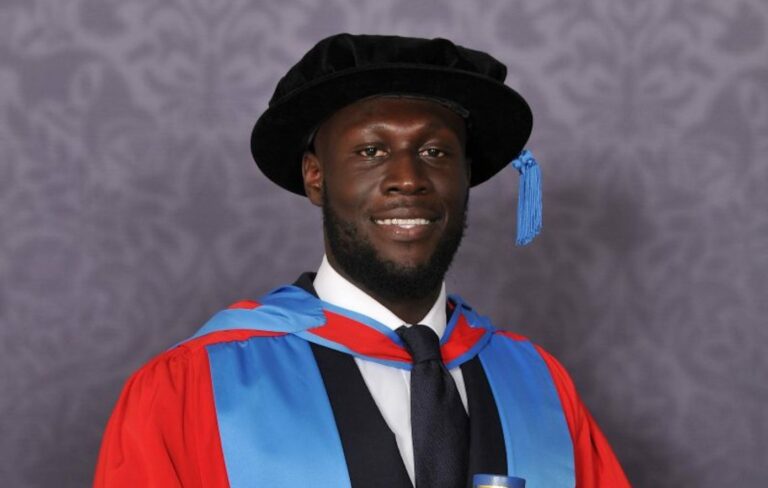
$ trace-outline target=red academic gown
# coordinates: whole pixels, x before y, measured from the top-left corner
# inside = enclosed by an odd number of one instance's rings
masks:
[[[207,346],[235,342],[241,343],[279,338],[284,332],[230,329],[208,333],[185,342],[163,353],[145,365],[128,380],[107,426],[99,457],[94,484],[96,488],[145,487],[225,488],[230,486],[221,443]],[[618,488],[630,486],[609,444],[582,402],[569,375],[558,361],[539,346],[534,347],[546,365],[560,401],[572,443],[576,486],[581,488],[602,487]],[[401,466],[385,472],[394,474],[391,482],[381,482],[382,486],[406,486],[404,470]],[[524,337],[504,331],[496,331],[497,340],[528,341]],[[394,464],[400,463],[394,441],[390,439],[389,452]],[[365,445],[349,448],[345,445],[347,459],[354,458],[358,450],[365,450]],[[349,355],[346,368],[354,374],[357,368]],[[254,308],[255,302],[235,304],[236,308]],[[313,344],[316,356],[327,348]],[[370,463],[356,471],[375,469]],[[367,409],[375,408],[369,397]],[[465,377],[471,372],[462,366]],[[353,468],[349,467],[355,487]],[[470,397],[484,396],[474,394],[468,391]],[[483,454],[481,459],[494,456]]]

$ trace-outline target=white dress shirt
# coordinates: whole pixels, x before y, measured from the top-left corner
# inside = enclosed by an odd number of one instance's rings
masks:
[[[363,378],[386,423],[394,434],[398,448],[411,481],[415,484],[414,454],[412,440],[410,406],[410,371],[387,366],[376,362],[355,358]],[[365,315],[393,330],[405,324],[403,320],[341,275],[333,268],[325,255],[314,280],[314,287],[320,299],[331,304]],[[427,314],[419,323],[430,327],[442,338],[446,325],[446,290],[443,282],[440,293],[435,303]],[[466,390],[460,368],[456,367],[448,371],[454,379],[465,409],[467,409]]]

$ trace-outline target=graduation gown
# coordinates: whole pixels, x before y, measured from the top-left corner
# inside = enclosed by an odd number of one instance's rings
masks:
[[[215,315],[193,336],[150,361],[128,380],[105,431],[95,476],[94,487],[234,487],[284,486],[412,488],[395,440],[373,400],[353,359],[358,357],[409,370],[411,361],[397,333],[365,316],[323,302],[316,297],[308,274],[294,285],[279,288],[256,301],[242,301]],[[457,296],[449,297],[450,317],[440,348],[447,367],[461,367],[466,386],[470,421],[470,481],[473,473],[505,474],[525,478],[528,488],[587,487],[623,487],[629,485],[607,441],[580,400],[566,371],[552,356],[520,335],[498,330]]]

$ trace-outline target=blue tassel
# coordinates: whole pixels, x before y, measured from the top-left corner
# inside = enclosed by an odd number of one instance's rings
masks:
[[[519,247],[529,243],[540,233],[542,226],[542,204],[541,181],[541,172],[538,164],[530,151],[524,149],[520,154],[511,164],[517,169],[520,174],[519,193],[517,213],[517,236],[516,243]]]

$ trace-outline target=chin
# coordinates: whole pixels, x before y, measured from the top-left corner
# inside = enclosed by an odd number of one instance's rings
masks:
[[[387,263],[387,265],[395,269],[400,269],[407,272],[411,270],[415,271],[421,269],[430,265],[434,261],[435,250],[427,253],[421,252],[417,254],[413,253],[399,253],[395,254],[389,253],[387,254],[374,251],[376,260],[383,263]]]
[[[322,211],[327,254],[342,273],[356,285],[378,300],[392,301],[413,300],[427,297],[440,287],[462,240],[466,226],[468,193],[464,201],[463,211],[457,211],[455,215],[460,218],[451,221],[451,226],[446,219],[431,235],[415,236],[409,242],[395,242],[387,239],[381,240],[381,235],[354,221],[348,221],[338,215],[328,197],[327,189],[323,192]]]
[[[343,221],[327,205],[323,207],[324,224],[328,254],[344,274],[358,286],[378,300],[398,301],[421,299],[433,293],[441,284],[463,237],[464,224],[451,232],[446,232],[429,250],[421,248],[412,252],[401,252],[385,253],[365,235],[354,223]]]

